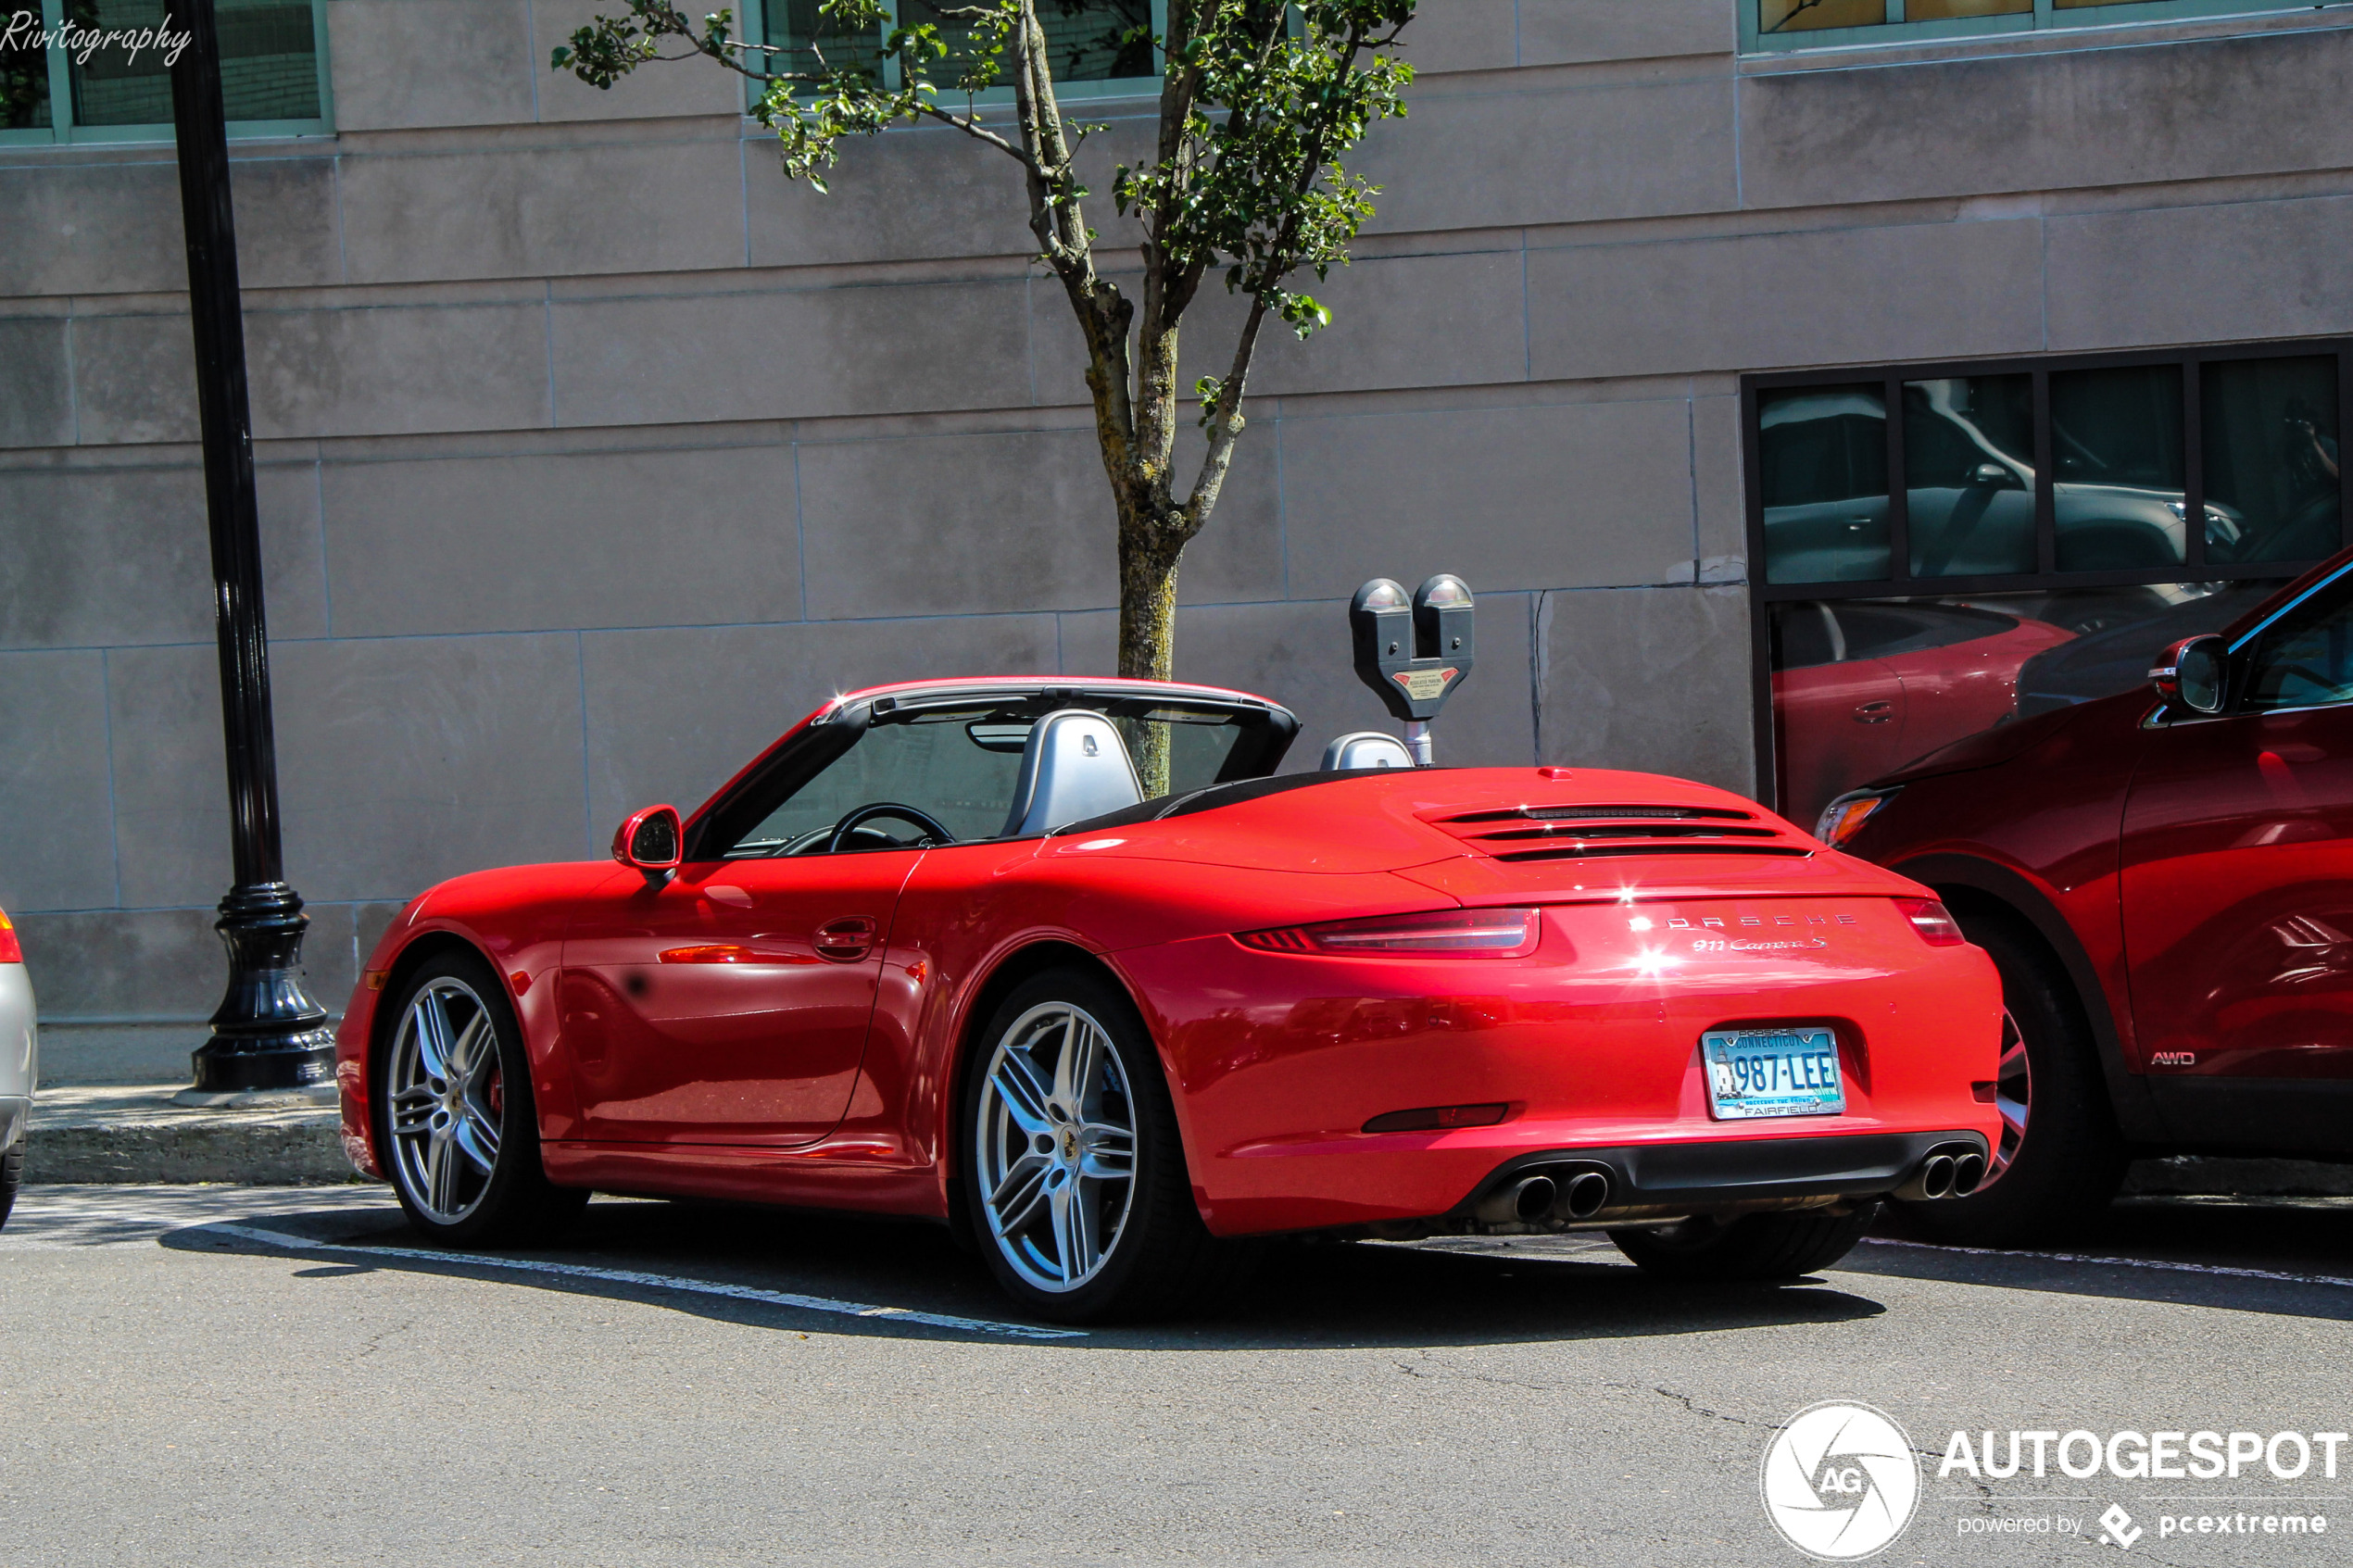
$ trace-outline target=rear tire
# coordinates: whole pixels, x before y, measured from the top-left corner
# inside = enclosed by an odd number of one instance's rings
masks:
[[[487,964],[472,953],[451,952],[429,960],[409,976],[390,1011],[387,1036],[377,1057],[373,1098],[379,1148],[396,1196],[413,1229],[436,1243],[459,1246],[544,1243],[557,1238],[586,1204],[589,1193],[550,1185],[542,1162],[527,1052],[506,991]]]
[[[1000,1287],[1027,1311],[1051,1321],[1080,1323],[1177,1312],[1236,1283],[1247,1253],[1209,1235],[1194,1198],[1167,1084],[1149,1031],[1126,995],[1098,973],[1073,968],[1044,972],[1019,985],[996,1010],[978,1038],[960,1117],[964,1218],[978,1250]]]
[[[1791,1279],[1828,1268],[1845,1256],[1861,1238],[1876,1216],[1877,1204],[1866,1203],[1844,1214],[1815,1210],[1752,1214],[1722,1220],[1700,1216],[1666,1228],[1611,1230],[1607,1235],[1625,1255],[1646,1271],[1671,1279],[1699,1282],[1760,1282]]]
[[[2107,1085],[2082,1001],[2060,962],[2032,934],[2007,915],[1956,913],[1966,935],[1991,955],[2001,976],[2006,1010],[2024,1053],[2025,1073],[2004,1073],[2002,1093],[2009,1126],[1994,1157],[1998,1172],[1969,1197],[1900,1205],[1906,1221],[1925,1238],[1961,1245],[2007,1246],[2061,1236],[2094,1221],[2108,1208],[2120,1183],[2130,1156],[2115,1123]],[[2032,1088],[2023,1102],[2013,1102],[2020,1078]]]
[[[29,1134],[19,1136],[17,1142],[0,1156],[0,1225],[4,1227],[21,1185],[23,1158]]]

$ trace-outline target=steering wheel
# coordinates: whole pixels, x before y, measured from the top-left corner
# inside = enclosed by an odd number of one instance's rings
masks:
[[[838,820],[825,844],[824,854],[838,852],[853,830],[872,817],[894,817],[923,828],[935,846],[956,843],[954,834],[929,814],[906,805],[890,802],[875,802],[854,808]]]

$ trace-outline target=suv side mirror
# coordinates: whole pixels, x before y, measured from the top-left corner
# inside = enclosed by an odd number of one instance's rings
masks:
[[[674,871],[681,864],[682,823],[679,812],[670,805],[656,805],[636,811],[624,821],[614,836],[611,855],[619,862],[652,875]]]
[[[2163,654],[2158,666],[2148,672],[2151,684],[2161,700],[2200,714],[2219,713],[2224,705],[2227,681],[2227,652],[2223,638],[2209,633],[2179,641]]]
[[[1970,474],[1970,483],[1990,488],[2009,488],[2018,486],[2018,477],[2008,469],[1998,463],[1988,461],[1977,466]]]

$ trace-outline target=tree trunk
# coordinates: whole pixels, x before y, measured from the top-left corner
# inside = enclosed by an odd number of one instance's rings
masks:
[[[1120,610],[1118,674],[1129,678],[1163,681],[1173,680],[1176,592],[1184,535],[1135,507],[1123,504],[1119,530]],[[1167,793],[1172,786],[1164,725],[1139,725],[1132,741],[1139,774],[1148,798]]]

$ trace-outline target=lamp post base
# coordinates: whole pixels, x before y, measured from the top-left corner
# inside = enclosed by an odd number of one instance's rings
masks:
[[[334,1069],[334,1036],[326,1010],[306,992],[301,976],[301,945],[308,922],[299,896],[283,881],[240,885],[222,900],[217,927],[229,955],[229,986],[211,1021],[212,1036],[193,1054],[195,1089],[210,1092],[290,1088],[332,1081]]]

